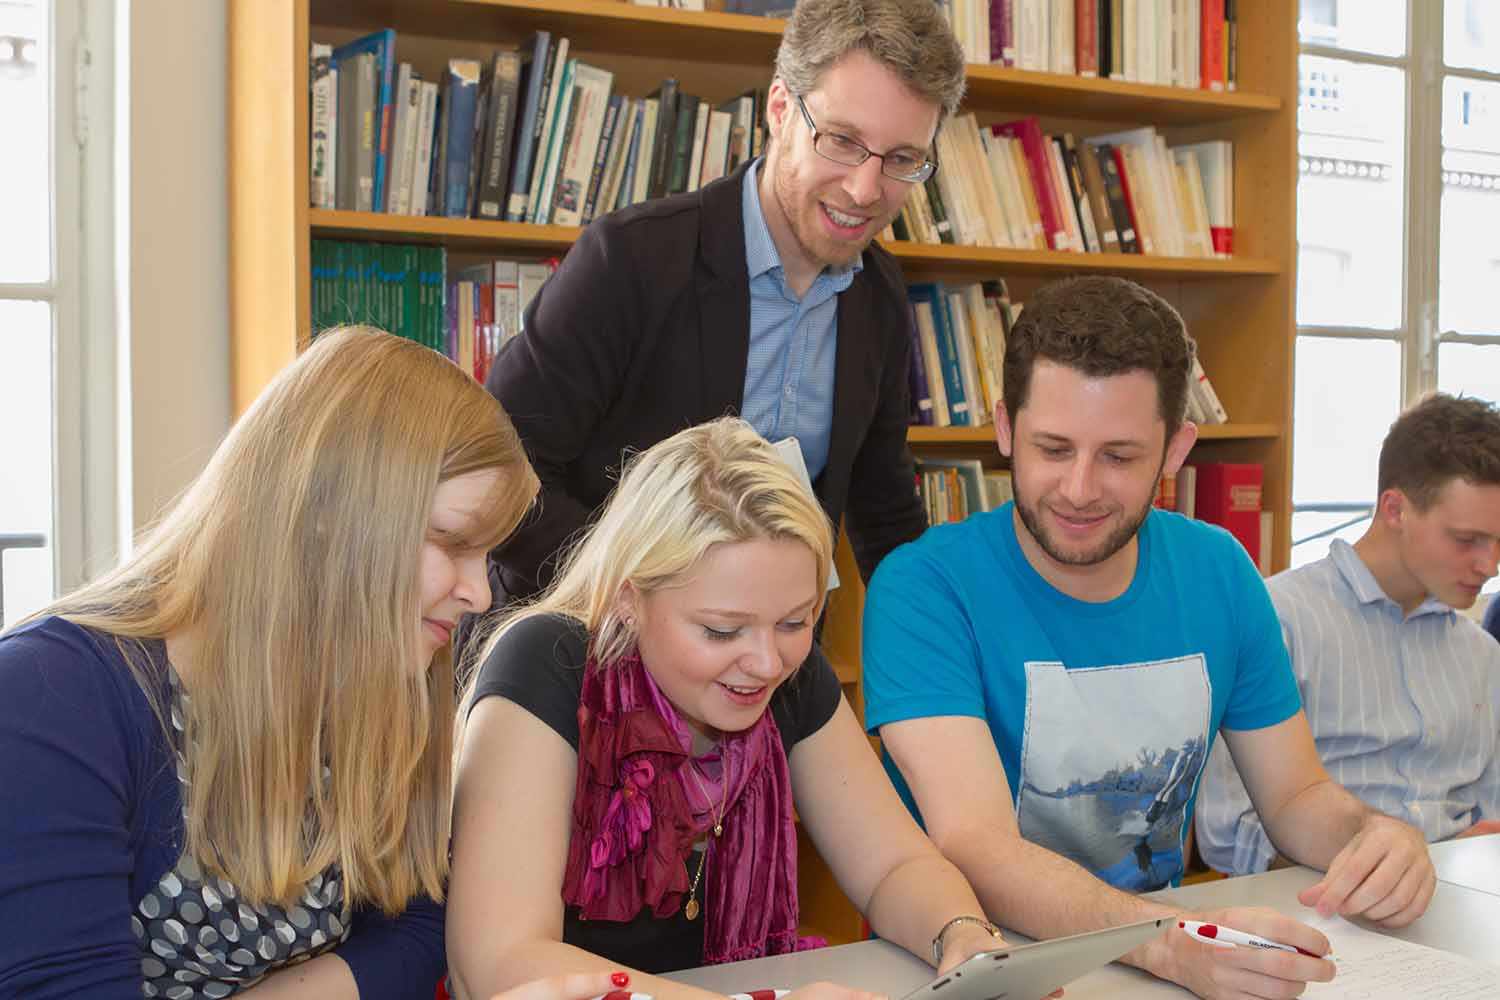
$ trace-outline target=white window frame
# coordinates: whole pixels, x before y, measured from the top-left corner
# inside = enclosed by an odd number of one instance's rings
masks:
[[[1448,76],[1500,83],[1500,73],[1444,66],[1444,0],[1406,0],[1407,32],[1406,55],[1396,57],[1302,42],[1298,52],[1345,62],[1395,68],[1404,72],[1405,110],[1401,326],[1394,330],[1347,326],[1299,324],[1296,335],[1355,340],[1395,341],[1401,346],[1401,405],[1408,405],[1438,387],[1438,350],[1442,343],[1475,343],[1500,347],[1500,337],[1438,330],[1441,233],[1443,82]],[[1364,519],[1357,515],[1367,505],[1341,502],[1323,503],[1294,504],[1294,512],[1318,510],[1351,514],[1345,528]],[[1342,530],[1337,526],[1294,541],[1294,545]]]
[[[52,186],[50,213],[52,256],[47,281],[0,285],[0,299],[47,302],[51,306],[53,391],[52,438],[53,513],[48,540],[52,550],[55,591],[64,593],[111,564],[119,551],[122,532],[119,447],[122,418],[118,405],[120,377],[117,326],[116,177],[117,155],[115,120],[117,16],[113,0],[53,0],[48,31],[51,110],[48,149]]]

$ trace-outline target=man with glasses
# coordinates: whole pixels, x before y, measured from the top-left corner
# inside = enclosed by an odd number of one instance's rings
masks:
[[[766,103],[767,153],[701,190],[641,204],[593,221],[526,311],[522,332],[498,356],[487,385],[515,420],[544,488],[533,515],[491,559],[492,583],[501,603],[531,594],[552,576],[555,555],[607,496],[624,453],[647,447],[684,427],[734,411],[772,441],[795,437],[814,488],[835,526],[844,516],[860,569],[866,579],[884,554],[926,528],[905,440],[908,417],[909,314],[902,275],[892,256],[871,242],[897,214],[912,185],[933,175],[932,146],[937,127],[961,103],[965,72],[962,51],[933,0],[801,0],[787,24]]]

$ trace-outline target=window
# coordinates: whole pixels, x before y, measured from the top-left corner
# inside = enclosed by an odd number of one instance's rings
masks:
[[[56,249],[53,236],[52,82],[55,74],[51,3],[46,0],[0,0],[0,134],[7,136],[7,151],[0,159],[0,217],[6,220],[6,237],[0,240],[0,423],[6,472],[0,479],[0,600],[6,625],[44,603],[54,593],[55,482],[53,460],[55,277]]]
[[[1379,443],[1400,408],[1434,387],[1500,401],[1500,313],[1491,306],[1492,290],[1500,285],[1500,36],[1500,3],[1495,0],[1300,0],[1298,352],[1296,370],[1292,566],[1324,556],[1331,537],[1357,537],[1368,523]]]
[[[0,359],[0,545],[0,626],[11,624],[47,603],[59,590],[82,581],[85,564],[106,565],[114,553],[117,534],[114,444],[115,356],[113,312],[114,249],[109,235],[113,212],[113,48],[90,49],[89,35],[113,41],[113,5],[34,0],[0,0],[0,132],[5,138],[0,164]],[[85,245],[82,208],[85,201],[99,211],[95,234]],[[85,345],[86,318],[92,318],[95,339]],[[84,294],[87,285],[97,297],[91,307]],[[98,273],[96,281],[84,282],[85,273]]]

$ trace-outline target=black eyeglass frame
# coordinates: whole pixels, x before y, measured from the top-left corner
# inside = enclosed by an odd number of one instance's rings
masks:
[[[891,154],[877,153],[858,141],[839,133],[821,131],[816,125],[809,112],[801,95],[793,95],[805,121],[813,135],[813,147],[815,152],[832,162],[851,167],[859,166],[872,157],[880,159],[882,175],[905,183],[921,183],[935,175],[939,165],[935,159],[924,158],[919,169],[911,175],[902,176],[888,172],[886,157]],[[831,156],[819,147],[820,141],[825,137],[832,138],[864,153],[857,162],[850,162]]]

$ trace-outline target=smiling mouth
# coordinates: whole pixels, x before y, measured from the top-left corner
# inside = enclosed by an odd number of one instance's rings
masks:
[[[869,221],[868,217],[846,213],[823,203],[822,208],[829,219],[837,226],[849,229],[856,229],[864,227]]]
[[[451,637],[454,625],[427,618],[423,618],[423,622],[435,635],[441,642],[445,643],[449,641]]]

